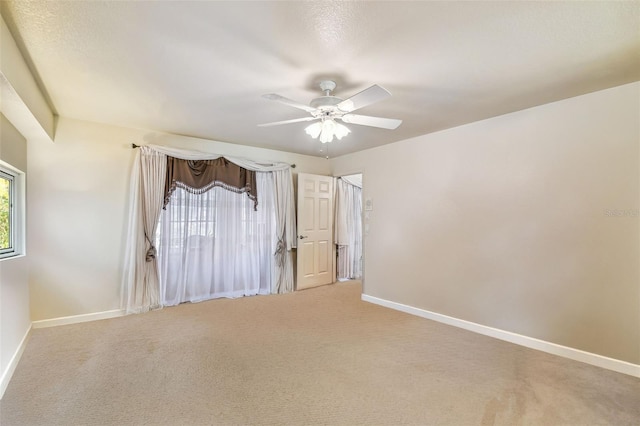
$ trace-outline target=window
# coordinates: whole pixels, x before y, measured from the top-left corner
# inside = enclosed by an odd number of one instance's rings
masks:
[[[274,254],[277,246],[275,195],[275,185],[272,173],[256,173],[256,187],[260,200],[256,211],[254,202],[244,193],[238,193],[219,186],[213,187],[202,194],[177,186],[171,195],[170,201],[161,213],[156,238],[161,304],[167,306],[222,297],[238,297],[259,294],[269,294],[272,289],[276,266]]]
[[[24,241],[25,237],[24,222],[24,174],[18,170],[5,163],[0,161],[0,260],[17,256],[24,255]]]

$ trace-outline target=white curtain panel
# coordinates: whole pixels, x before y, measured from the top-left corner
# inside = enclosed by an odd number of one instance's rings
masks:
[[[272,174],[257,172],[256,179],[259,201],[257,211],[252,200],[244,194],[239,194],[217,186],[202,194],[194,194],[177,187],[161,216],[161,224],[157,235],[159,252],[160,288],[163,306],[170,306],[185,302],[194,302],[222,297],[237,297],[271,293],[275,272],[274,252],[277,245],[274,180]]]
[[[276,249],[275,253],[276,269],[275,278],[273,282],[272,293],[285,293],[293,291],[294,287],[293,264],[292,249],[296,247],[297,240],[296,236],[297,232],[295,222],[295,208],[293,196],[294,191],[292,177],[290,171],[286,170],[277,170],[272,173],[274,180],[274,203],[276,215]]]
[[[156,254],[156,249],[153,245],[154,236],[163,202],[166,173],[166,155],[147,147],[141,147],[136,155],[131,180],[129,226],[129,239],[125,254],[125,263],[123,285],[123,304],[127,313],[139,313],[160,307],[158,272]]]
[[[122,287],[122,305],[127,313],[135,313],[144,312],[161,306],[160,289],[156,259],[152,257],[150,262],[146,261],[150,246],[144,234],[154,235],[154,225],[160,218],[160,209],[157,203],[164,195],[164,182],[166,171],[166,155],[182,159],[194,160],[217,159],[220,155],[147,144],[137,151],[131,176],[129,210],[128,238],[125,253]],[[291,251],[296,245],[295,207],[291,171],[291,165],[284,163],[261,163],[235,157],[223,156],[228,160],[244,168],[258,172],[271,172],[274,183],[274,206],[276,217],[276,233],[284,243],[285,251],[278,251],[276,246],[272,255],[274,262],[274,277],[271,282],[271,292],[291,292],[294,286],[293,267]]]
[[[335,242],[338,247],[337,278],[341,280],[350,279],[358,279],[362,277],[362,189],[349,183],[342,179],[337,179],[336,191]]]

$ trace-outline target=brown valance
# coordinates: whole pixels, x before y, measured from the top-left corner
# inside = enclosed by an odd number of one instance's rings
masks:
[[[163,209],[168,203],[171,195],[177,185],[191,193],[201,194],[216,186],[238,193],[246,193],[250,199],[254,201],[254,209],[257,209],[257,195],[255,171],[245,169],[221,157],[214,160],[185,160],[167,156],[167,175],[165,183],[165,196]]]

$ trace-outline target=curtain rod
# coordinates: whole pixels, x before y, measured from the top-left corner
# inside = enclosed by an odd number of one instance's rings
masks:
[[[132,147],[133,149],[138,148],[141,146],[134,143],[132,143]],[[296,164],[291,164],[290,167],[292,168],[296,168]]]

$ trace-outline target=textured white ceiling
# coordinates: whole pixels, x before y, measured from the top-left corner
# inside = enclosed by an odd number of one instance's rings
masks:
[[[327,76],[339,84],[334,94],[345,98],[375,83],[391,91],[393,97],[357,111],[362,114],[403,119],[403,124],[394,131],[351,125],[352,134],[330,145],[331,157],[634,81],[640,80],[640,2],[363,2],[329,1],[305,2],[155,2],[3,1],[1,11],[58,114],[67,117],[321,156],[322,144],[303,133],[307,122],[260,129],[256,124],[306,116],[302,111],[261,98],[262,94],[273,92],[306,103],[320,94],[316,83]]]

